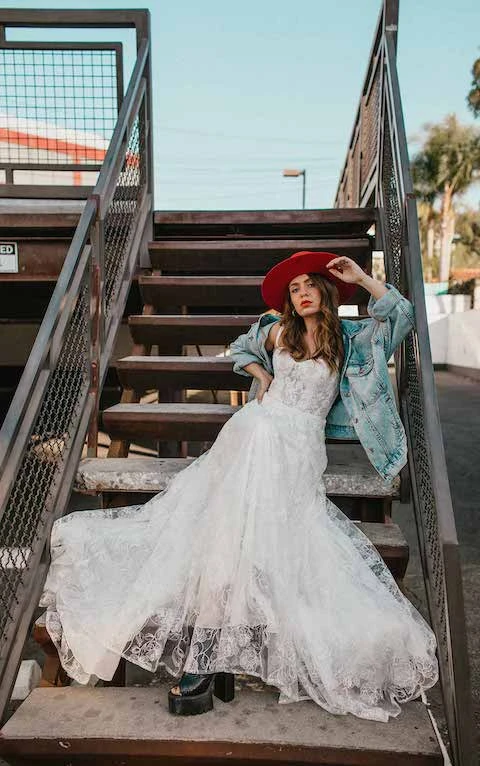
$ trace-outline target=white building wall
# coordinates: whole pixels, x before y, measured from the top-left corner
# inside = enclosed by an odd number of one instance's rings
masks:
[[[426,295],[426,302],[427,315],[433,364],[445,364],[480,369],[480,309],[470,309],[471,303],[470,296],[462,295]]]
[[[447,363],[450,365],[461,366],[480,369],[480,310],[471,310],[461,313],[448,316],[448,340]]]

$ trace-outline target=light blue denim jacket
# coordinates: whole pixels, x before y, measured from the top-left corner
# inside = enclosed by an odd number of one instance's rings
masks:
[[[371,318],[360,320],[341,320],[344,349],[344,359],[340,375],[339,393],[326,418],[325,434],[329,437],[339,439],[359,439],[363,446],[373,466],[384,479],[391,480],[407,462],[407,450],[405,430],[399,416],[388,371],[388,360],[401,342],[415,326],[413,305],[393,286],[386,282],[387,293],[378,299],[370,297],[367,310]],[[254,361],[260,364],[273,375],[272,354],[264,347],[271,324],[279,320],[278,315],[264,314],[247,331],[230,344],[230,352],[234,371],[243,375],[249,375],[243,368]],[[254,398],[259,381],[253,380],[249,395],[249,400]]]

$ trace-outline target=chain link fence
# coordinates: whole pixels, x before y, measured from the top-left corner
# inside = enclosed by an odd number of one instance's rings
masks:
[[[78,429],[90,384],[90,362],[89,357],[90,335],[90,270],[87,264],[81,285],[58,358],[50,377],[45,394],[26,446],[10,496],[0,520],[1,561],[0,570],[0,615],[1,635],[0,655],[7,636],[7,627],[13,616],[12,606],[18,603],[18,594],[24,584],[25,575],[29,573],[29,561],[34,547],[41,539],[46,519],[54,512],[55,490],[73,439]]]
[[[105,312],[107,319],[111,316],[112,305],[118,292],[119,282],[124,272],[125,262],[128,257],[133,229],[132,224],[138,214],[146,179],[145,124],[145,109],[143,104],[133,126],[117,184],[104,223],[104,244]]]
[[[0,46],[0,170],[2,183],[36,185],[94,185],[114,130],[123,96],[122,49],[121,44],[86,44],[3,42]]]

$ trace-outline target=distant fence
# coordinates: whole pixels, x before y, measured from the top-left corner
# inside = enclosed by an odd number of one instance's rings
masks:
[[[121,43],[82,43],[7,41],[5,31],[11,26],[22,26],[27,13],[0,9],[0,195],[7,197],[52,197],[52,185],[56,186],[55,197],[85,197],[95,184],[116,124],[123,97],[123,59]],[[58,26],[63,12],[51,13],[51,26]],[[86,10],[83,14],[86,24],[91,16]],[[34,27],[36,21],[29,11]]]

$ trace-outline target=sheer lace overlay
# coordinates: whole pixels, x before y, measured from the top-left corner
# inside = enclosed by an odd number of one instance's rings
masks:
[[[322,418],[326,417],[338,393],[338,374],[333,374],[325,361],[321,358],[304,360],[297,363],[281,345],[281,334],[284,327],[280,327],[276,340],[276,346],[273,353],[274,378],[269,389],[270,394],[287,405]]]
[[[399,714],[401,704],[434,685],[438,678],[435,635],[414,606],[403,596],[378,553],[365,535],[326,497],[323,476],[327,463],[324,433],[325,418],[338,392],[338,379],[322,361],[295,362],[284,349],[274,349],[274,379],[262,402],[250,401],[225,424],[211,449],[176,476],[166,490],[142,506],[71,513],[54,524],[51,541],[52,560],[42,599],[46,612],[46,624],[68,673],[83,684],[111,678],[121,656],[153,672],[162,664],[176,677],[182,670],[200,673],[222,671],[249,673],[280,689],[279,703],[311,699],[330,712],[383,721]]]

